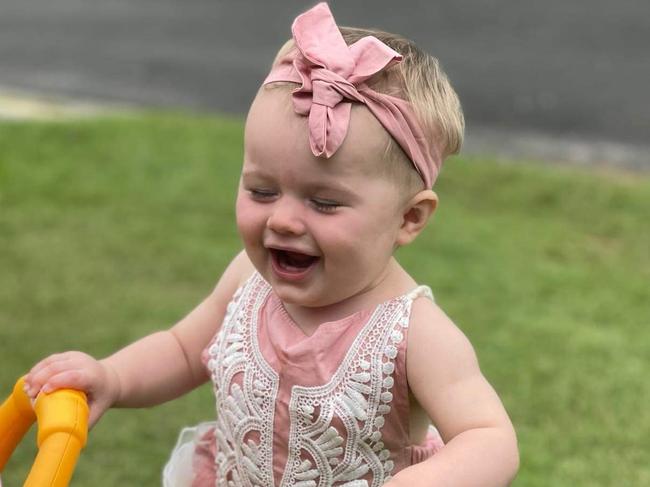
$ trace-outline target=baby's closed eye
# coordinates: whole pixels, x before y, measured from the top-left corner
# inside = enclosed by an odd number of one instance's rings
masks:
[[[314,208],[321,212],[326,213],[330,213],[335,211],[343,205],[337,201],[320,198],[311,198],[310,201]]]
[[[251,197],[256,200],[268,200],[273,198],[277,195],[276,191],[269,189],[255,188],[251,188],[247,190]]]

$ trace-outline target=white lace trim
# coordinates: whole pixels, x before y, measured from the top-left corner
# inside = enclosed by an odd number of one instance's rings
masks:
[[[394,363],[405,330],[409,325],[412,301],[420,296],[433,297],[428,287],[421,286],[407,294],[379,305],[354,341],[336,372],[328,383],[317,387],[293,386],[289,405],[290,427],[287,464],[280,485],[284,487],[327,487],[335,485],[345,487],[380,486],[390,479],[394,464],[382,440],[383,417],[391,411]],[[259,310],[270,292],[270,286],[256,273],[229,304],[222,329],[209,351],[211,357],[208,364],[215,386],[218,410],[216,432],[218,451],[216,459],[218,486],[273,486],[272,452],[273,418],[279,378],[262,356],[257,339],[257,318]],[[239,374],[243,374],[243,381],[233,381]],[[371,477],[370,483],[363,477]]]
[[[218,486],[256,486],[265,487],[273,485],[272,450],[274,410],[278,384],[278,376],[264,360],[256,359],[262,356],[257,341],[257,312],[271,289],[260,278],[252,278],[234,297],[228,306],[223,325],[214,343],[209,349],[210,358],[208,365],[215,388],[217,411],[215,433],[217,444],[216,462]]]

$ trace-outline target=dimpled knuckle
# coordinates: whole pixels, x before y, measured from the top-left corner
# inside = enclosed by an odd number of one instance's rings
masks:
[[[56,353],[49,356],[46,360],[50,363],[54,363],[58,361],[65,360],[63,359],[67,358],[68,352],[63,352],[61,353]]]
[[[67,374],[68,382],[73,386],[78,387],[82,387],[84,386],[83,375],[82,371],[78,370],[71,370],[67,372]]]
[[[50,366],[55,360],[53,355],[47,357],[37,364],[35,368],[39,370],[39,368],[43,370]]]
[[[45,366],[42,370],[42,374],[45,378],[49,378],[55,375],[59,372],[58,368],[55,363],[50,363]]]

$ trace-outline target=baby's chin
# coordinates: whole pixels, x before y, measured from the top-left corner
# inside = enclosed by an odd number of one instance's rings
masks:
[[[271,285],[275,294],[283,303],[288,305],[313,309],[327,308],[341,301],[337,296],[333,296],[331,292],[326,288],[322,286],[318,282],[303,286],[298,286],[276,280],[272,277],[269,277],[262,275]]]
[[[361,300],[359,309],[350,308],[350,300],[355,298],[356,294],[352,291],[348,292],[340,292],[344,290],[339,289],[335,293],[331,288],[323,287],[314,288],[297,293],[295,289],[286,289],[283,285],[273,286],[276,296],[286,305],[298,307],[321,314],[321,312],[323,317],[336,317],[330,319],[339,319],[343,310],[348,310],[343,314],[347,315],[368,307]],[[331,318],[323,318],[327,321]]]
[[[300,289],[282,282],[277,282],[272,279],[266,279],[271,285],[278,298],[285,304],[314,309],[319,308],[333,304],[324,299],[321,293],[314,289]]]

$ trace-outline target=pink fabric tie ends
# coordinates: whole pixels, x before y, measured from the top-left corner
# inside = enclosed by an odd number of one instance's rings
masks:
[[[440,170],[441,156],[437,146],[426,139],[409,102],[399,98],[377,92],[369,88],[364,82],[372,76],[401,61],[401,55],[374,37],[367,36],[348,46],[342,36],[326,3],[320,3],[295,19],[291,29],[297,49],[279,62],[265,79],[264,84],[283,81],[301,84],[292,94],[295,113],[309,117],[310,146],[314,156],[329,158],[335,153],[343,142],[347,133],[350,120],[352,102],[362,103],[368,108],[399,145],[412,162],[427,188],[431,188]]]

